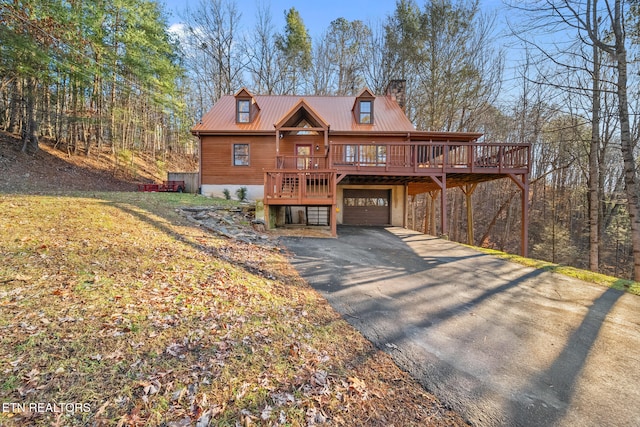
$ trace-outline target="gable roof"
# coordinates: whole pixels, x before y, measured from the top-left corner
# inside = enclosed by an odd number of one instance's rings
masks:
[[[277,129],[288,125],[295,126],[301,119],[309,117],[316,126],[328,129],[329,125],[305,100],[304,98],[302,98],[273,126]],[[295,123],[288,123],[293,119]]]
[[[279,123],[290,113],[303,102],[307,109],[328,125],[332,133],[353,133],[364,132],[371,133],[414,132],[415,128],[395,101],[385,96],[374,97],[375,124],[357,124],[352,111],[356,96],[311,96],[271,95],[254,95],[254,99],[260,107],[260,112],[256,115],[251,123],[236,123],[236,98],[232,95],[227,95],[220,98],[212,108],[191,131],[195,134],[233,133],[273,133],[275,129],[274,125]]]
[[[240,97],[245,97],[252,98],[254,97],[247,89],[243,87],[233,96],[237,98]]]
[[[371,90],[365,87],[364,89],[360,91],[360,93],[354,98],[375,98],[375,96],[371,91]]]

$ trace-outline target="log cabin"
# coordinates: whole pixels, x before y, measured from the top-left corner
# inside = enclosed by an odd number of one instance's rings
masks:
[[[269,228],[290,224],[329,226],[334,237],[337,224],[407,226],[409,198],[421,193],[440,194],[440,235],[447,236],[446,189],[460,187],[467,194],[468,218],[472,221],[470,197],[478,183],[503,178],[510,178],[521,190],[522,210],[521,233],[522,255],[527,254],[529,144],[485,143],[480,133],[417,131],[404,112],[405,97],[404,80],[393,80],[383,95],[376,95],[366,88],[354,96],[319,96],[255,95],[243,88],[233,95],[223,96],[192,130],[200,145],[200,192],[205,195],[221,197],[226,190],[232,194],[241,187],[246,187],[248,198],[264,202],[264,218]]]

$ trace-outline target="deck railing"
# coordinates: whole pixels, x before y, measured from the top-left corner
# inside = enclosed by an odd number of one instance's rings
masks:
[[[270,171],[265,173],[265,198],[270,199],[269,204],[330,204],[334,203],[335,191],[335,183],[336,175],[335,171],[310,171],[305,171],[290,172],[280,171]]]
[[[291,170],[296,169],[300,170],[315,169],[328,169],[328,156],[276,156],[276,169],[286,169]]]
[[[483,143],[471,142],[461,143],[439,142],[414,142],[410,143],[364,144],[332,143],[327,157],[311,156],[277,156],[276,170],[325,170],[329,169],[347,173],[421,175],[437,172],[490,173],[529,172],[530,144]]]
[[[332,143],[327,157],[309,156],[278,156],[275,170],[265,171],[265,197],[269,200],[268,204],[311,204],[322,205],[335,203],[335,187],[338,174],[397,176],[426,176],[447,173],[494,174],[529,173],[530,144],[483,143],[469,142],[418,142],[414,141],[384,144],[360,144]]]
[[[485,143],[415,142],[411,143],[383,144],[357,144],[337,143],[331,145],[329,157],[329,167],[346,172],[376,173],[389,172],[403,174],[415,174],[419,175],[436,171],[449,171],[475,173],[504,173],[512,171],[528,171],[530,154],[530,144]]]

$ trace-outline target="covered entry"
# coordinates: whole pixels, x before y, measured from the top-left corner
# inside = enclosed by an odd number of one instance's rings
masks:
[[[343,223],[349,225],[390,225],[390,212],[391,204],[390,202],[391,190],[365,189],[345,189],[343,196]]]

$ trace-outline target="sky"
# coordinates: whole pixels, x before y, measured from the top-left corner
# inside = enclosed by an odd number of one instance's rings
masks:
[[[279,33],[283,32],[285,27],[285,12],[293,6],[299,12],[313,42],[321,38],[333,20],[342,17],[350,21],[360,20],[367,24],[383,23],[388,15],[394,12],[396,5],[396,0],[221,0],[235,2],[241,14],[239,32],[247,31],[255,27],[257,6],[266,4],[269,6],[275,31]],[[179,33],[181,29],[180,24],[186,7],[195,10],[202,0],[156,0],[165,5],[165,10],[169,15],[168,22],[172,30]],[[484,13],[495,14],[495,27],[497,36],[506,29],[506,20],[514,18],[508,16],[503,0],[480,0],[480,7]],[[514,77],[518,70],[519,52],[511,51],[507,56],[507,62],[502,90],[505,99],[515,85],[519,84],[519,80]],[[423,8],[425,0],[414,0],[419,7]]]
[[[388,14],[392,13],[395,7],[395,0],[308,0],[304,1],[294,0],[260,0],[235,0],[242,15],[241,24],[245,27],[252,27],[255,20],[255,9],[258,4],[269,4],[273,21],[276,31],[281,32],[285,25],[284,15],[286,10],[295,7],[300,14],[312,38],[320,36],[328,27],[331,22],[339,17],[343,17],[350,21],[358,19],[365,22],[370,21],[374,22],[379,18],[383,19]],[[173,15],[169,20],[170,24],[179,23],[181,13],[187,5],[191,8],[195,8],[201,0],[164,0],[167,11]]]
[[[284,12],[294,6],[299,13],[312,39],[319,38],[333,20],[342,17],[350,21],[360,20],[366,23],[373,23],[385,20],[386,16],[392,14],[395,8],[396,0],[234,0],[241,13],[241,25],[246,28],[252,28],[255,21],[255,9],[258,4],[268,4],[270,8],[274,26],[277,32],[281,32],[285,25]],[[187,5],[193,9],[199,4],[201,0],[157,0],[161,3],[164,3],[170,15],[169,24],[177,24],[181,22],[180,15]],[[498,10],[502,3],[501,0],[481,0],[481,7],[486,11]],[[417,4],[422,6],[422,0],[417,0]]]

